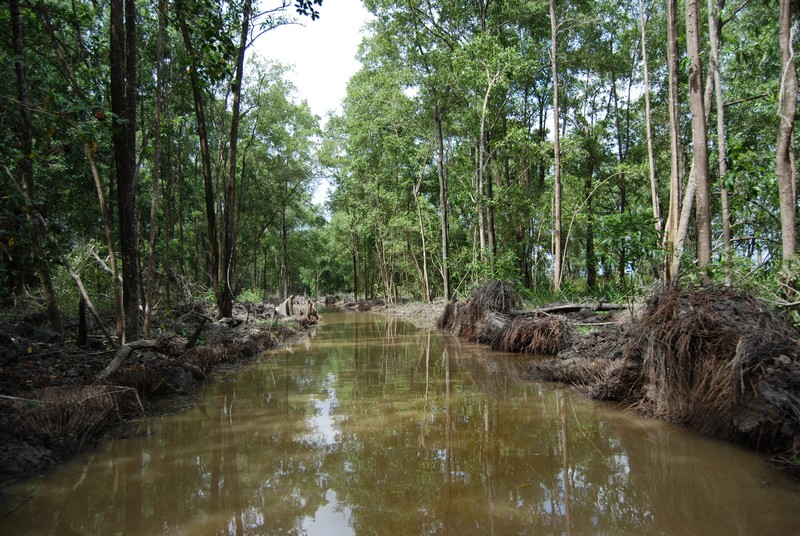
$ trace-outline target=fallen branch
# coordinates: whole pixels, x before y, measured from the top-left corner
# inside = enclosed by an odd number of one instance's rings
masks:
[[[82,299],[97,323],[99,328],[102,332],[111,346],[114,348],[118,347],[117,343],[105,327],[98,313],[93,305],[79,274],[73,270],[66,260],[67,259],[62,259],[62,263],[70,276],[76,284]]]
[[[160,345],[157,341],[151,340],[141,340],[131,342],[118,348],[114,358],[111,362],[96,378],[95,383],[99,383],[118,370],[134,351],[145,349],[160,349]]]

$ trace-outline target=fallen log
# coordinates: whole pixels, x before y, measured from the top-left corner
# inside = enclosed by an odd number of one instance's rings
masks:
[[[538,309],[533,313],[540,312],[550,314],[560,314],[578,312],[587,309],[596,312],[603,312],[628,309],[628,305],[615,304],[611,303],[600,302],[593,304],[568,304],[546,307]]]

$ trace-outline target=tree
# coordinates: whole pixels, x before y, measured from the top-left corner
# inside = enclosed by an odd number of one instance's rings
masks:
[[[715,90],[715,106],[717,117],[718,178],[720,186],[720,195],[722,218],[723,251],[725,260],[729,265],[726,270],[726,281],[727,285],[732,285],[731,270],[732,257],[730,201],[725,183],[727,176],[727,145],[725,131],[725,117],[721,75],[720,70],[720,54],[721,32],[722,28],[721,13],[725,5],[725,0],[708,0],[709,39],[710,43],[709,68],[713,77],[713,82]]]
[[[550,0],[551,42],[551,48],[550,52],[553,84],[553,125],[554,177],[554,224],[553,269],[552,281],[554,290],[558,293],[561,285],[563,256],[562,247],[562,227],[561,214],[562,194],[560,152],[559,107],[558,92],[559,94],[558,77],[557,46],[557,34],[558,26],[556,15],[555,0]]]
[[[682,247],[677,244],[683,240],[679,236],[679,221],[681,209],[681,180],[682,176],[681,157],[682,153],[679,120],[679,83],[677,70],[678,64],[678,57],[677,0],[667,0],[666,5],[668,86],[668,95],[667,104],[669,115],[670,161],[669,211],[667,219],[666,248],[669,254],[669,265],[666,270],[667,280],[677,280]]]
[[[137,53],[135,0],[111,0],[110,48],[111,88],[111,106],[114,117],[113,139],[119,211],[120,252],[122,257],[123,277],[124,342],[139,340],[139,273],[138,226],[135,185],[136,171],[136,69]]]
[[[28,93],[25,64],[25,54],[22,19],[18,0],[11,0],[9,4],[12,30],[12,46],[15,57],[14,62],[18,103],[22,128],[20,134],[21,141],[19,165],[22,191],[27,205],[27,211],[37,271],[47,307],[48,317],[52,328],[59,334],[62,330],[62,324],[53,286],[48,261],[44,255],[43,243],[45,238],[46,230],[43,219],[33,205],[36,199],[36,194],[34,178],[33,124]]]
[[[776,167],[779,185],[782,257],[784,264],[788,264],[797,252],[795,223],[797,195],[796,188],[796,169],[794,143],[794,127],[797,104],[798,81],[792,45],[792,2],[788,0],[780,0],[779,33],[781,71],[778,114],[779,122],[776,156],[777,160]]]
[[[148,257],[145,298],[145,309],[143,330],[145,339],[150,339],[150,325],[154,301],[156,242],[158,200],[159,196],[159,182],[161,171],[161,115],[162,109],[163,75],[165,18],[161,5],[157,8],[158,14],[158,29],[156,59],[156,89],[154,111],[155,132],[154,137],[154,153],[152,171],[152,181],[150,219],[150,232],[148,246]]]
[[[711,262],[711,223],[706,116],[702,79],[700,36],[700,13],[698,0],[686,0],[686,31],[687,51],[689,62],[689,98],[692,122],[693,164],[696,176],[697,257],[700,269],[705,267]]]
[[[658,194],[658,185],[655,172],[655,164],[653,152],[653,143],[650,95],[650,88],[649,71],[647,55],[646,36],[646,25],[644,7],[644,0],[639,0],[640,25],[641,33],[641,46],[643,73],[644,78],[645,112],[645,118],[647,145],[647,153],[648,173],[651,189],[652,206],[654,222],[656,229],[661,233],[663,225]]]

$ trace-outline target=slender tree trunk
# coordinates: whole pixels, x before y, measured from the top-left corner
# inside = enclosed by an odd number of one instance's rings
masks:
[[[9,0],[12,31],[12,40],[15,59],[14,63],[16,78],[16,86],[22,128],[20,134],[22,154],[19,165],[22,182],[22,187],[28,199],[34,202],[35,198],[34,169],[33,164],[33,123],[30,107],[26,77],[23,31],[19,0]],[[62,329],[61,318],[53,286],[48,262],[44,255],[43,247],[46,230],[37,218],[29,218],[31,235],[36,259],[35,263],[42,292],[45,300],[50,324],[54,331],[61,333]]]
[[[549,0],[551,29],[551,61],[553,84],[553,94],[554,126],[553,130],[554,140],[554,220],[555,233],[553,251],[554,260],[553,279],[553,287],[556,292],[560,291],[563,258],[562,247],[562,226],[561,215],[562,189],[560,173],[560,150],[559,127],[559,106],[557,48],[557,25],[555,0]]]
[[[159,194],[159,184],[161,169],[161,104],[163,88],[163,80],[164,32],[165,18],[160,5],[158,11],[158,28],[156,54],[156,91],[154,109],[154,149],[150,214],[150,230],[148,246],[148,258],[145,299],[145,306],[143,330],[145,339],[150,339],[150,327],[154,298],[155,276],[155,248],[157,224],[157,214]]]
[[[358,299],[358,237],[357,232],[353,229],[351,232],[351,250],[353,273],[353,293],[354,299]]]
[[[109,254],[109,262],[113,283],[115,298],[116,324],[116,337],[121,341],[123,337],[124,325],[124,313],[121,280],[118,271],[118,263],[114,245],[113,234],[113,230],[105,197],[104,190],[98,167],[91,147],[87,146],[86,151],[87,157],[94,181],[105,232],[107,246]]]
[[[612,71],[611,90],[612,101],[613,99],[615,128],[617,142],[618,158],[619,163],[623,164],[625,160],[626,149],[623,140],[623,133],[620,118],[619,105],[619,101],[617,89],[617,79],[616,74]],[[619,213],[624,215],[627,210],[627,187],[626,174],[624,171],[619,174]],[[618,263],[620,286],[625,289],[626,281],[627,253],[624,244],[619,248],[618,255]]]
[[[480,261],[483,262],[486,258],[486,231],[484,205],[484,183],[482,171],[482,142],[479,142],[476,148],[475,162],[476,166],[475,195],[476,212],[478,224],[478,232]]]
[[[288,262],[288,232],[286,222],[286,209],[284,205],[281,209],[281,228],[282,250],[281,270],[283,273],[283,297],[285,298],[289,296],[290,285],[289,285]]]
[[[596,262],[594,240],[594,233],[593,194],[593,190],[592,183],[594,168],[593,160],[591,166],[586,175],[584,186],[584,190],[587,197],[586,205],[587,209],[587,222],[585,246],[586,276],[587,274],[587,287],[593,291],[596,287],[597,271]]]
[[[222,309],[222,294],[220,288],[219,274],[220,258],[217,231],[214,187],[206,121],[201,85],[197,71],[197,66],[193,65],[190,75],[198,132],[201,155],[207,225],[210,250],[210,268],[211,280],[217,301],[218,311]],[[186,50],[193,63],[197,62],[198,58],[191,40],[191,36],[183,14],[183,7],[179,4],[177,8],[177,16]]]
[[[655,170],[653,147],[650,94],[649,70],[648,65],[646,39],[646,26],[643,0],[639,0],[641,39],[642,62],[644,79],[645,107],[645,121],[647,142],[648,172],[651,189],[651,196],[653,215],[655,228],[660,233],[663,229],[663,224],[658,193],[658,185]]]
[[[689,95],[692,120],[693,160],[696,176],[696,192],[697,248],[698,266],[704,269],[711,261],[711,223],[706,120],[706,109],[703,96],[700,35],[700,13],[698,0],[686,0],[686,28],[687,51],[689,62]]]
[[[430,302],[430,289],[427,264],[427,253],[426,236],[424,226],[422,210],[420,202],[420,191],[422,184],[422,173],[420,173],[420,179],[414,187],[413,189],[413,193],[417,210],[418,221],[420,232],[422,251],[422,258],[423,296],[426,302]]]
[[[718,175],[720,187],[723,233],[723,254],[727,265],[725,269],[727,285],[732,285],[732,269],[731,264],[733,260],[731,241],[731,218],[728,194],[725,184],[727,173],[727,157],[724,104],[721,82],[721,77],[719,61],[719,50],[721,39],[721,13],[725,5],[725,0],[708,0],[708,14],[710,47],[709,66],[713,76],[715,92],[715,104],[717,116]]]
[[[796,214],[796,172],[794,145],[794,125],[797,105],[798,81],[792,45],[792,4],[790,0],[780,0],[779,33],[781,65],[781,78],[779,108],[778,112],[779,122],[777,145],[776,170],[778,174],[782,240],[782,256],[784,265],[789,265],[797,250],[795,222]]]
[[[677,278],[680,264],[680,254],[676,249],[676,241],[678,236],[681,205],[681,157],[682,151],[680,137],[678,108],[679,104],[678,89],[679,83],[677,71],[678,61],[677,36],[677,0],[667,0],[667,56],[669,87],[668,107],[669,111],[670,157],[670,184],[669,207],[665,245],[668,253],[668,263],[669,269],[665,270],[666,280],[673,280]]]
[[[441,222],[442,244],[442,260],[441,271],[443,282],[444,299],[448,302],[451,298],[449,264],[449,260],[448,201],[447,183],[444,168],[444,146],[443,141],[441,109],[435,104],[433,107],[433,114],[437,148],[437,173],[439,184],[440,218]]]
[[[111,107],[117,121],[116,128],[112,134],[115,167],[117,175],[117,191],[119,207],[120,249],[122,260],[123,276],[124,342],[139,340],[139,274],[138,229],[135,188],[136,155],[135,150],[136,138],[136,22],[135,0],[119,0],[111,0],[110,48],[111,96]]]
[[[167,132],[167,145],[166,162],[167,172],[165,188],[164,218],[165,222],[165,253],[164,264],[166,277],[165,284],[166,303],[168,308],[172,308],[173,255],[171,248],[172,239],[174,235],[174,223],[173,219],[174,209],[174,195],[175,171],[173,165],[172,148],[174,141],[173,130],[170,125]],[[167,121],[168,126],[171,123]]]
[[[249,26],[251,14],[252,0],[244,0],[242,19],[242,27],[237,59],[235,79],[232,85],[232,105],[229,150],[229,170],[226,187],[223,226],[223,258],[221,280],[221,290],[222,296],[220,312],[221,317],[232,317],[233,290],[231,284],[233,273],[234,248],[236,235],[235,228],[235,206],[238,135],[240,119],[240,105],[245,55],[249,37]]]

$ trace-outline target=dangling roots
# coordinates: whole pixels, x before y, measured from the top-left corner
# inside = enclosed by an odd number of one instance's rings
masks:
[[[492,349],[497,351],[546,355],[554,355],[570,346],[576,334],[574,328],[563,316],[546,316],[542,318],[535,318],[519,317],[512,320],[498,335],[492,344]]]

